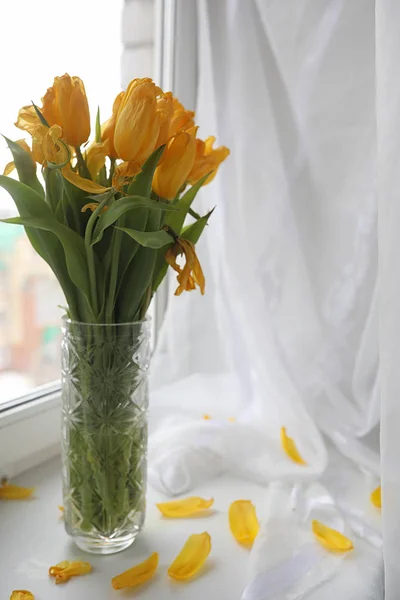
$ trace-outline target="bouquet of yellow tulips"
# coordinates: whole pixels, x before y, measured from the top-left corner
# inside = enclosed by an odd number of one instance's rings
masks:
[[[145,317],[152,296],[166,274],[168,263],[176,270],[179,285],[176,294],[199,287],[204,293],[205,280],[194,247],[212,213],[200,217],[190,208],[199,188],[212,180],[220,164],[230,152],[224,147],[213,149],[214,138],[198,140],[193,112],[186,110],[170,92],[165,93],[150,79],[135,79],[115,99],[111,116],[102,126],[97,113],[94,141],[86,147],[90,134],[90,116],[84,85],[79,78],[65,75],[56,79],[43,98],[41,108],[34,105],[22,107],[15,125],[31,135],[31,146],[24,140],[6,140],[14,158],[0,178],[0,185],[13,196],[20,216],[5,221],[23,225],[34,248],[53,270],[64,292],[71,319],[89,323],[110,323],[127,322]],[[37,177],[37,162],[41,165],[45,190]],[[180,253],[186,256],[186,263],[183,268],[175,260]],[[18,171],[19,182],[7,176],[14,168]],[[195,219],[191,225],[184,226],[188,213]]]
[[[205,279],[194,248],[213,211],[201,216],[191,208],[198,190],[213,179],[220,164],[229,154],[227,147],[213,148],[214,138],[198,139],[193,112],[186,110],[170,92],[165,93],[150,79],[135,79],[115,98],[111,116],[103,125],[97,112],[94,141],[88,145],[91,127],[88,103],[83,82],[77,77],[57,77],[42,99],[42,106],[25,106],[19,112],[16,125],[31,135],[31,142],[6,140],[13,158],[0,178],[0,184],[14,199],[20,216],[5,221],[23,225],[33,247],[53,270],[63,290],[67,304],[62,347],[63,446],[65,522],[67,530],[85,550],[104,553],[117,551],[130,544],[141,527],[144,516],[146,471],[147,411],[148,324],[145,318],[151,299],[166,274],[169,264],[177,273],[176,296],[199,287],[204,294]],[[37,163],[41,166],[44,187],[37,175]],[[16,168],[19,181],[8,176]],[[183,267],[176,259],[183,254]]]

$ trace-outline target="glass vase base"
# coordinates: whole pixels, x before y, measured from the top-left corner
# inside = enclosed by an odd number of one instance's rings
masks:
[[[78,547],[85,552],[93,554],[106,555],[114,554],[124,550],[133,544],[139,532],[136,532],[132,534],[117,538],[105,538],[97,539],[90,537],[78,536],[73,538],[73,540]]]

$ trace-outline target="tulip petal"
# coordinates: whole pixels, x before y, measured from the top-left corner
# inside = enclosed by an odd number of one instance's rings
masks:
[[[322,523],[316,520],[312,520],[312,531],[321,545],[329,551],[338,552],[346,552],[351,550],[354,548],[352,541],[341,533],[328,527]]]
[[[372,493],[370,498],[373,505],[378,508],[381,508],[381,486],[378,486]]]
[[[260,528],[256,513],[255,508],[252,502],[248,500],[237,500],[230,505],[229,512],[229,524],[232,534],[239,543],[248,546],[252,546]]]
[[[55,578],[55,583],[58,584],[67,582],[71,577],[75,576],[84,575],[90,573],[92,569],[91,564],[86,562],[80,561],[62,561],[56,565],[49,568],[49,575]]]
[[[7,163],[4,169],[3,174],[4,176],[8,176],[15,168],[15,164],[14,161],[10,161],[12,162]]]
[[[120,589],[133,587],[144,583],[153,577],[158,567],[158,554],[154,552],[151,556],[141,563],[112,578],[112,587],[117,590]]]
[[[286,427],[281,427],[281,443],[283,448],[285,452],[292,461],[298,464],[305,465],[307,464],[302,457],[299,452],[293,439],[288,436],[286,432]]]
[[[170,518],[182,518],[203,512],[210,508],[214,501],[213,499],[207,500],[200,497],[190,497],[179,500],[156,504],[157,507],[164,516]]]
[[[30,591],[26,590],[14,590],[10,596],[10,600],[34,600],[34,596]]]
[[[0,499],[7,500],[15,500],[26,499],[32,496],[35,489],[34,487],[30,488],[27,488],[7,483],[3,483],[0,487]]]
[[[168,570],[168,575],[174,579],[179,580],[187,580],[193,577],[200,569],[206,560],[211,550],[211,540],[210,535],[206,532],[203,533],[191,535],[187,540],[181,551],[170,566]]]
[[[62,169],[62,173],[65,179],[77,187],[91,194],[101,194],[111,189],[110,187],[104,187],[88,179],[83,178],[79,174],[74,172],[70,167],[66,167]]]

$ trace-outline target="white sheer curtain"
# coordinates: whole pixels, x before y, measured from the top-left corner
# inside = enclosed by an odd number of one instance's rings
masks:
[[[341,597],[345,600],[383,597],[380,576],[380,527],[378,511],[370,505],[369,494],[379,482],[378,424],[380,415],[378,369],[375,54],[375,3],[371,0],[198,0],[199,55],[198,112],[202,137],[216,131],[218,142],[230,147],[231,155],[211,186],[204,189],[195,207],[199,213],[218,205],[208,228],[197,248],[207,277],[206,296],[191,294],[171,299],[153,368],[153,404],[169,416],[152,436],[150,451],[150,477],[153,484],[172,494],[188,492],[200,479],[228,470],[267,486],[263,530],[252,553],[250,586],[242,598],[299,598],[307,591],[314,600]],[[357,539],[357,552],[350,561],[325,560],[308,555],[311,538],[304,524],[310,516],[319,515]],[[291,462],[283,452],[279,440],[280,426],[285,426],[308,464],[303,468]],[[265,589],[278,581],[275,595],[266,595]],[[271,549],[280,547],[276,560],[268,558]],[[204,412],[213,417],[210,421],[201,420]],[[298,573],[290,584],[289,572]]]
[[[382,518],[384,544],[386,600],[398,600],[400,587],[400,572],[398,559],[400,524],[399,500],[400,496],[399,437],[400,413],[400,383],[399,360],[400,320],[400,270],[398,264],[400,253],[399,225],[400,221],[400,205],[399,201],[400,179],[399,163],[400,159],[400,90],[398,64],[400,49],[399,25],[400,21],[400,4],[394,1],[380,0],[376,5],[376,38],[378,157],[379,231],[380,332],[380,367],[382,384],[381,447],[383,509]]]

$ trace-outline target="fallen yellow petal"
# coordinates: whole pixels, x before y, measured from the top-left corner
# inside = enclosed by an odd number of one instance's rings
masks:
[[[378,486],[372,493],[370,498],[373,505],[378,508],[381,508],[381,486]]]
[[[3,482],[0,488],[0,499],[7,500],[16,500],[25,499],[31,497],[35,489],[36,488],[28,488],[6,483],[8,482]]]
[[[142,584],[152,578],[156,571],[158,566],[158,553],[153,553],[151,556],[141,563],[112,578],[112,586],[115,590],[132,587]]]
[[[60,505],[59,504],[58,509],[62,512],[64,512],[64,506]]]
[[[298,451],[295,443],[291,437],[287,436],[286,427],[281,427],[281,443],[283,448],[286,453],[292,460],[298,464],[305,465],[307,464],[302,457]]]
[[[30,591],[24,590],[14,590],[10,596],[10,600],[34,600],[34,596]]]
[[[203,512],[211,507],[214,501],[213,499],[207,500],[200,497],[189,497],[184,499],[156,504],[157,507],[164,516],[170,518],[182,518]]]
[[[206,532],[203,533],[191,535],[187,540],[181,551],[170,566],[168,570],[168,575],[172,578],[178,580],[187,580],[193,577],[200,569],[206,560],[211,550],[211,540],[210,535]]]
[[[58,584],[67,582],[71,577],[75,576],[84,575],[91,572],[92,568],[90,563],[79,561],[63,561],[54,566],[50,567],[49,571],[49,575],[55,578],[55,583]]]
[[[204,414],[203,417],[204,420],[212,420],[212,416],[208,414]]]
[[[239,543],[248,546],[252,546],[260,528],[256,513],[255,508],[252,502],[248,500],[237,500],[230,505],[229,512],[229,524],[232,534]]]
[[[228,420],[228,422],[232,423],[236,422],[236,418],[234,417],[229,417]]]
[[[328,527],[322,523],[316,520],[312,520],[312,530],[320,544],[330,551],[339,552],[346,552],[351,550],[354,548],[352,541],[341,533]]]

